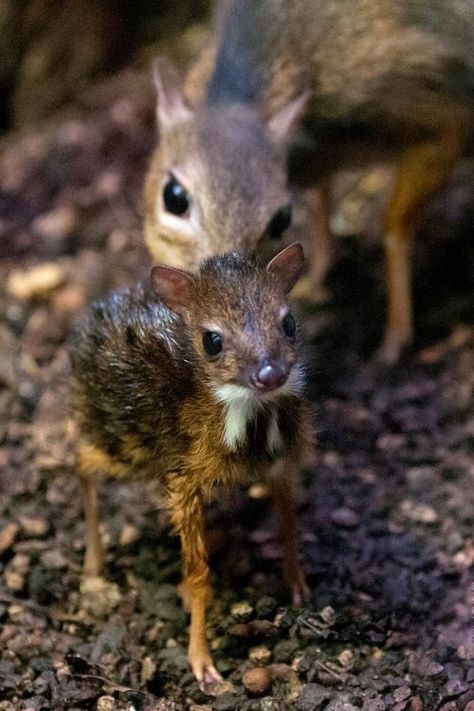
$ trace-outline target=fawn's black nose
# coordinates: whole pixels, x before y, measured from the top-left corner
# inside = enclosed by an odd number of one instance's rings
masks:
[[[289,367],[285,364],[278,362],[269,360],[265,360],[259,364],[251,376],[252,385],[257,389],[263,392],[270,392],[282,386],[287,380],[289,373]]]

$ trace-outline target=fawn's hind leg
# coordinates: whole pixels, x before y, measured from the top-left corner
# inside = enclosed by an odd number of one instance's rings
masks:
[[[102,575],[104,564],[102,544],[99,530],[98,511],[98,464],[97,460],[99,455],[98,450],[87,444],[80,442],[76,448],[76,463],[82,490],[85,522],[85,553],[83,567],[83,574],[88,577],[97,577]]]
[[[300,562],[300,536],[292,481],[295,465],[284,459],[275,464],[272,472],[268,480],[273,499],[274,507],[280,531],[283,554],[283,573],[286,584],[291,592],[293,603],[299,605],[308,600],[310,594]]]
[[[399,162],[395,185],[386,213],[384,229],[387,279],[387,296],[388,310],[384,342],[380,351],[381,359],[389,364],[396,361],[404,347],[411,343],[413,336],[413,326],[410,258],[414,236],[421,210],[427,201],[444,183],[451,168],[462,153],[468,125],[468,118],[465,112],[456,111],[456,107],[446,107],[447,115],[443,117],[442,124],[437,116],[439,125],[434,128],[435,134],[432,140],[409,148],[403,153]]]
[[[100,576],[103,571],[103,552],[99,530],[98,517],[98,483],[96,474],[82,474],[81,472],[80,477],[83,493],[85,524],[85,554],[83,566],[83,572],[85,576],[96,577]]]

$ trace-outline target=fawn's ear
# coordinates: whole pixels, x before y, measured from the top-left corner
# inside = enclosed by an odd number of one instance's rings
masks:
[[[152,269],[151,275],[151,279],[154,292],[159,299],[171,310],[184,317],[188,314],[195,299],[195,280],[193,275],[185,271],[165,266],[157,266]]]
[[[271,259],[267,265],[266,270],[274,275],[280,283],[285,293],[289,293],[300,277],[304,267],[304,254],[303,249],[300,243],[295,242],[284,249]]]
[[[170,61],[164,57],[159,57],[154,60],[153,65],[153,71],[154,81],[157,92],[157,102],[156,113],[159,126],[163,126],[172,125],[190,118],[192,115],[192,111],[184,96],[181,79],[178,73]]]
[[[288,140],[296,128],[298,123],[305,111],[310,95],[310,91],[305,91],[287,104],[267,120],[267,127],[270,134],[274,141],[278,143]]]

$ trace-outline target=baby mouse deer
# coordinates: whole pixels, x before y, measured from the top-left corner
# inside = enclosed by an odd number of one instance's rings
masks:
[[[152,159],[145,187],[145,239],[153,256],[173,265],[192,269],[199,259],[234,247],[252,249],[280,238],[291,222],[291,199],[286,183],[307,189],[313,215],[323,195],[326,205],[330,177],[336,170],[389,160],[397,163],[394,188],[385,213],[383,232],[386,256],[388,306],[383,359],[391,362],[413,337],[410,260],[413,239],[425,205],[445,182],[456,162],[472,151],[474,132],[474,0],[226,0],[218,4],[213,41],[190,71],[184,93],[170,66],[162,60],[155,63],[159,144]],[[308,278],[311,296],[331,261],[328,220],[312,226],[315,237]]]
[[[287,296],[303,270],[304,256],[297,242],[279,253],[264,267],[253,258],[232,252],[203,261],[196,275],[163,265],[153,268],[150,282],[115,292],[94,304],[78,334],[73,356],[73,409],[77,432],[76,449],[78,473],[83,486],[86,524],[84,576],[100,576],[103,571],[103,556],[99,532],[97,478],[100,473],[121,477],[138,477],[159,482],[163,486],[173,528],[181,539],[183,562],[183,598],[191,613],[189,660],[196,678],[208,683],[219,679],[205,637],[205,610],[211,596],[202,504],[214,484],[234,485],[247,478],[265,480],[272,492],[282,535],[284,575],[296,604],[309,594],[298,559],[297,519],[292,494],[292,481],[313,447],[308,405],[303,394],[303,372],[296,323],[288,307]]]

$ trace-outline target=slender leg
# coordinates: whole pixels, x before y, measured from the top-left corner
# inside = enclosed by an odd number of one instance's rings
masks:
[[[83,567],[84,575],[90,577],[97,577],[101,575],[103,571],[103,554],[98,522],[98,488],[97,475],[92,473],[85,474],[81,473],[80,477],[83,493],[85,521],[85,555]]]
[[[306,201],[309,212],[309,217],[311,252],[309,274],[313,287],[317,293],[325,294],[324,283],[325,278],[334,260],[334,240],[329,221],[331,209],[330,192],[330,180],[326,179],[320,183],[319,188],[308,189],[305,194]]]
[[[305,577],[299,561],[300,549],[300,537],[292,484],[292,475],[294,471],[294,465],[285,460],[281,460],[275,466],[269,478],[269,482],[273,498],[274,506],[281,535],[283,550],[283,575],[292,595],[294,605],[300,605],[309,599],[310,591],[306,584]]]
[[[453,111],[453,115],[446,118],[444,125],[437,135],[436,140],[412,147],[404,152],[399,163],[394,190],[386,212],[384,228],[388,295],[388,314],[384,342],[379,354],[384,362],[393,363],[398,359],[401,352],[413,339],[411,278],[410,259],[415,232],[421,209],[434,192],[444,183],[449,171],[462,151],[465,134],[465,124],[462,116]]]
[[[308,213],[309,251],[309,265],[308,272],[299,282],[293,294],[298,297],[307,299],[314,302],[322,302],[328,300],[328,293],[324,286],[324,280],[333,262],[334,256],[334,242],[329,222],[330,212],[330,179],[325,179],[316,187],[307,189],[304,195]]]
[[[209,571],[204,533],[204,519],[202,502],[200,492],[188,488],[181,478],[171,483],[169,490],[169,501],[171,513],[171,520],[176,531],[180,535],[183,559],[183,598],[190,611],[191,618],[188,654],[190,665],[197,679],[207,684],[222,680],[214,666],[206,639],[206,610],[211,594],[209,582]]]

